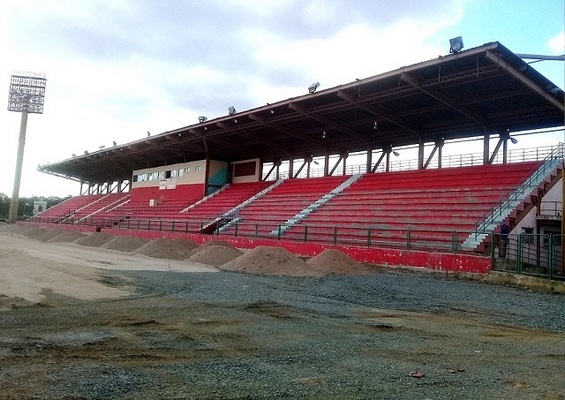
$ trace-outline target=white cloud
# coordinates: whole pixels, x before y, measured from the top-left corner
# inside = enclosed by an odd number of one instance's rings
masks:
[[[563,31],[551,39],[549,40],[547,44],[551,51],[554,53],[561,55],[565,53],[565,31]]]

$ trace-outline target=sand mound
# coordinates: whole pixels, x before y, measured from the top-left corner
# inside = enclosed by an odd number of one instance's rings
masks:
[[[67,230],[59,228],[54,228],[46,231],[43,235],[35,237],[35,239],[45,242],[47,242],[53,238],[61,234],[68,232]]]
[[[75,241],[75,243],[86,246],[99,247],[103,245],[109,241],[114,238],[114,235],[102,232],[94,232],[96,233],[89,234]]]
[[[25,228],[15,224],[8,224],[0,226],[0,232],[5,233],[12,233],[21,234]]]
[[[218,267],[237,258],[243,254],[241,251],[230,246],[220,245],[206,245],[194,250],[199,250],[188,259],[191,262],[196,262]]]
[[[226,270],[239,271],[255,274],[286,276],[321,276],[321,273],[307,266],[307,264],[295,255],[284,248],[267,246],[259,246],[254,249],[223,265],[219,268]]]
[[[374,274],[374,271],[362,263],[358,262],[339,250],[328,249],[307,261],[306,264],[311,268],[325,275],[338,275],[342,274],[355,275],[365,275]]]
[[[47,229],[42,228],[35,226],[31,226],[23,229],[21,232],[22,235],[32,239],[39,237],[43,235],[47,232]]]
[[[151,257],[163,259],[184,260],[190,257],[191,253],[194,249],[198,248],[198,244],[191,240],[178,238],[172,239],[159,238],[151,241],[136,250],[135,253],[142,254]]]
[[[208,241],[196,248],[191,251],[191,256],[208,247],[213,246],[219,246],[231,248],[235,248],[230,244],[224,241],[218,240],[211,240],[209,241]]]
[[[76,231],[67,231],[64,233],[62,233],[46,241],[49,243],[51,243],[72,242],[85,236],[83,233]]]
[[[146,244],[149,241],[146,239],[136,237],[124,236],[117,236],[112,239],[100,247],[109,249],[122,251],[127,252],[133,251]]]

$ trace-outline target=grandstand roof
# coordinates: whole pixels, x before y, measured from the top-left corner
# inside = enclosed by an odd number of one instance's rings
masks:
[[[564,91],[498,42],[487,44],[332,88],[195,124],[39,167],[41,171],[91,183],[101,183],[131,179],[132,170],[202,159],[208,154],[211,159],[233,161],[259,157],[265,162],[306,157],[376,149],[390,145],[394,147],[441,140],[476,137],[489,133],[549,128],[564,125]]]

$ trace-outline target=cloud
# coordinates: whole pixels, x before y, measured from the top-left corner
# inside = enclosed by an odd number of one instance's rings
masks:
[[[560,55],[565,54],[565,31],[562,31],[557,35],[549,40],[547,44],[547,45],[552,52]]]

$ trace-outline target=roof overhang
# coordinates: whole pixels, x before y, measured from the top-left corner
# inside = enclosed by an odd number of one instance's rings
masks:
[[[91,183],[102,183],[130,179],[133,170],[209,158],[228,162],[258,157],[267,162],[284,159],[362,151],[390,146],[400,146],[454,139],[478,137],[486,133],[511,132],[564,126],[564,92],[525,62],[497,41],[477,47],[346,84],[166,132],[129,143],[104,149],[39,167],[40,171]]]

